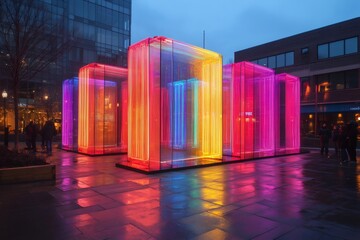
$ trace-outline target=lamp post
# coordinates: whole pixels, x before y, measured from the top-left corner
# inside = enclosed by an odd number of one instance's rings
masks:
[[[8,96],[8,94],[5,89],[2,93],[3,102],[4,118],[4,145],[7,146],[8,146],[8,133],[6,123],[6,100]]]
[[[48,99],[49,97],[46,93],[44,96],[45,104],[47,119],[48,121],[49,119],[49,114],[48,103]]]

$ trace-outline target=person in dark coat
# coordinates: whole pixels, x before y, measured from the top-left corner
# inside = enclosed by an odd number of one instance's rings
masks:
[[[329,157],[328,156],[329,148],[329,141],[331,137],[331,130],[326,127],[328,126],[324,123],[321,128],[319,133],[320,137],[321,151],[321,155],[323,155],[325,150],[325,156]]]
[[[28,125],[26,126],[25,130],[25,134],[27,149],[32,149],[35,153],[36,151],[36,142],[37,130],[37,126],[32,122],[34,121],[30,121]]]
[[[339,139],[340,133],[340,125],[336,126],[333,127],[332,135],[332,139],[335,151],[335,157],[338,158],[340,157],[340,150],[339,152],[340,147],[340,143]]]
[[[52,142],[53,138],[56,134],[56,131],[54,123],[52,120],[48,120],[45,124],[43,128],[42,132],[46,147],[48,155],[52,153]]]
[[[348,140],[348,151],[351,164],[352,163],[356,163],[356,156],[357,138],[358,132],[357,128],[358,126],[356,122],[355,121],[351,121],[348,125],[348,134],[347,132]]]
[[[347,149],[348,149],[348,130],[347,126],[343,125],[344,126],[341,126],[339,133],[339,139],[340,153],[341,157],[340,164],[348,162],[349,160]]]

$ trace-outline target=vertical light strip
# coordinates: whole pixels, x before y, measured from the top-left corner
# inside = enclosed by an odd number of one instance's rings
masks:
[[[192,81],[193,87],[193,124],[193,147],[197,147],[198,145],[198,120],[199,122],[198,113],[198,88],[199,82],[195,79],[196,80]]]

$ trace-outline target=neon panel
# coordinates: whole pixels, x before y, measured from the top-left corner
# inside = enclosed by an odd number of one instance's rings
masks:
[[[71,78],[73,79],[68,79],[63,82],[63,95],[62,116],[62,147],[64,150],[77,151],[78,129],[78,78]]]
[[[221,119],[222,109],[221,99],[222,95],[222,60],[221,55],[210,51],[162,37],[149,38],[130,46],[128,58],[129,74],[128,91],[129,111],[129,142],[128,155],[129,161],[127,165],[147,171],[153,171],[193,165],[205,164],[204,158],[219,161],[222,155],[222,123]]]
[[[224,155],[229,155],[239,157],[242,159],[254,158],[274,155],[274,95],[274,71],[270,69],[248,62],[234,63],[236,64],[225,65],[223,69],[223,127],[224,131],[223,138],[224,150],[223,148]]]
[[[127,73],[127,69],[94,63],[81,67],[79,74],[79,112],[78,135],[78,152],[94,155],[125,152],[127,151],[127,109],[126,98],[127,92],[126,87]]]
[[[275,118],[276,152],[277,155],[293,153],[300,153],[300,86],[300,82],[299,78],[285,73],[276,75],[275,80],[276,87],[275,102],[276,109],[275,114]]]

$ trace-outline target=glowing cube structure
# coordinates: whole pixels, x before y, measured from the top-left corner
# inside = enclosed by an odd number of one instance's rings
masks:
[[[73,79],[68,79],[63,82],[63,92],[62,115],[62,149],[67,150],[73,151],[77,151],[78,133],[78,78],[71,78]]]
[[[224,155],[236,156],[241,159],[247,159],[268,156],[273,156],[275,153],[274,128],[274,89],[275,91],[274,70],[267,68],[248,62],[240,62],[223,66],[223,148]]]
[[[128,160],[118,164],[128,166],[146,171],[155,171],[180,167],[205,164],[216,161],[221,161],[222,153],[222,122],[221,118],[222,110],[222,58],[220,54],[163,37],[149,38],[130,46],[128,55],[129,83],[128,99],[129,103],[129,133]]]
[[[275,76],[275,129],[275,143],[276,155],[295,153],[300,153],[300,82],[299,78],[285,73]]]
[[[127,152],[127,69],[123,68],[94,63],[81,67],[79,74],[79,87],[78,146],[78,152],[85,153],[91,155],[96,155]]]

